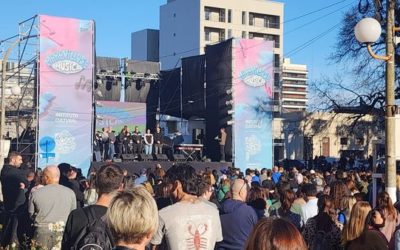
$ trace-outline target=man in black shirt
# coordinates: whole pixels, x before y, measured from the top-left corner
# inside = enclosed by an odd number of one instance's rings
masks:
[[[23,163],[21,154],[17,152],[10,152],[8,159],[8,164],[4,165],[3,169],[2,169],[0,178],[2,186],[2,190],[4,205],[5,213],[3,227],[3,233],[1,241],[1,245],[4,247],[8,245],[13,241],[17,241],[16,240],[18,225],[18,219],[23,217],[25,210],[24,204],[26,200],[25,193],[25,188],[28,188],[29,184],[24,171],[20,169],[21,164]],[[23,236],[18,234],[18,239],[22,244]]]
[[[163,135],[162,135],[160,127],[158,127],[157,126],[156,131],[154,134],[154,142],[155,154],[162,154]]]
[[[93,221],[89,221],[87,214],[91,213],[95,215],[96,219],[101,218],[107,211],[107,209],[112,198],[111,192],[123,189],[123,171],[119,166],[111,164],[101,167],[96,176],[96,189],[99,197],[96,204],[88,206],[84,208],[77,209],[72,211],[69,216],[66,224],[62,241],[62,249],[70,249],[74,244],[77,240],[77,238],[82,230]]]
[[[132,132],[133,148],[133,153],[141,154],[142,152],[142,135],[140,131],[139,131],[137,126],[136,126],[133,133]]]

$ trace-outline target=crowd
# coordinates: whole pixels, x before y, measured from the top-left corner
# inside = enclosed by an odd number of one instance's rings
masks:
[[[25,171],[20,169],[22,159],[18,153],[11,153],[1,173],[1,179],[4,203],[1,240],[2,248],[15,244],[24,249],[34,246],[38,249],[82,249],[86,246],[98,246],[102,249],[196,249],[245,249],[250,250],[261,249],[313,249],[400,249],[399,208],[384,190],[383,180],[378,181],[378,194],[376,206],[372,207],[372,173],[367,171],[345,171],[332,169],[328,171],[274,168],[261,170],[247,169],[244,174],[237,168],[197,171],[188,164],[177,164],[166,170],[159,165],[152,169],[144,169],[139,173],[133,174],[111,163],[105,165],[85,179],[80,174],[78,170],[66,163],[47,167],[42,171]]]

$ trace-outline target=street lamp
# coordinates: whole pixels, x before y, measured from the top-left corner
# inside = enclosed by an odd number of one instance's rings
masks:
[[[377,55],[372,51],[371,44],[377,41],[381,34],[381,26],[379,22],[372,18],[364,18],[355,26],[355,35],[357,40],[361,43],[366,43],[369,53],[374,59],[386,61],[386,99],[385,122],[385,140],[386,154],[385,158],[386,166],[386,190],[389,194],[393,202],[396,202],[396,172],[395,139],[394,137],[395,133],[395,117],[396,109],[394,92],[395,86],[395,60],[394,52],[395,42],[394,33],[400,30],[395,27],[395,7],[396,1],[392,0],[387,0],[387,14],[386,37],[386,55]]]

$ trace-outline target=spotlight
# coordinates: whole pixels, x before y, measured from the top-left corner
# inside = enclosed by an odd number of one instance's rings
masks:
[[[141,79],[137,79],[136,82],[136,90],[138,90],[139,91],[142,87],[142,80]]]
[[[113,88],[112,87],[114,81],[110,80],[107,80],[106,85],[106,90],[109,91]]]

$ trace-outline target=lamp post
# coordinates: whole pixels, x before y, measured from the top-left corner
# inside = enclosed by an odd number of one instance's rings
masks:
[[[395,115],[396,109],[394,92],[395,86],[395,52],[394,48],[395,44],[394,37],[394,33],[400,30],[395,27],[395,5],[396,1],[392,0],[387,0],[387,14],[386,37],[386,55],[383,56],[377,55],[372,51],[371,44],[377,41],[381,34],[381,27],[379,22],[372,18],[364,18],[355,26],[355,35],[357,40],[361,43],[366,43],[369,53],[374,59],[386,61],[386,99],[385,122],[385,143],[386,151],[385,160],[386,164],[385,168],[386,172],[386,190],[390,196],[393,202],[396,202],[396,171],[395,148]]]

